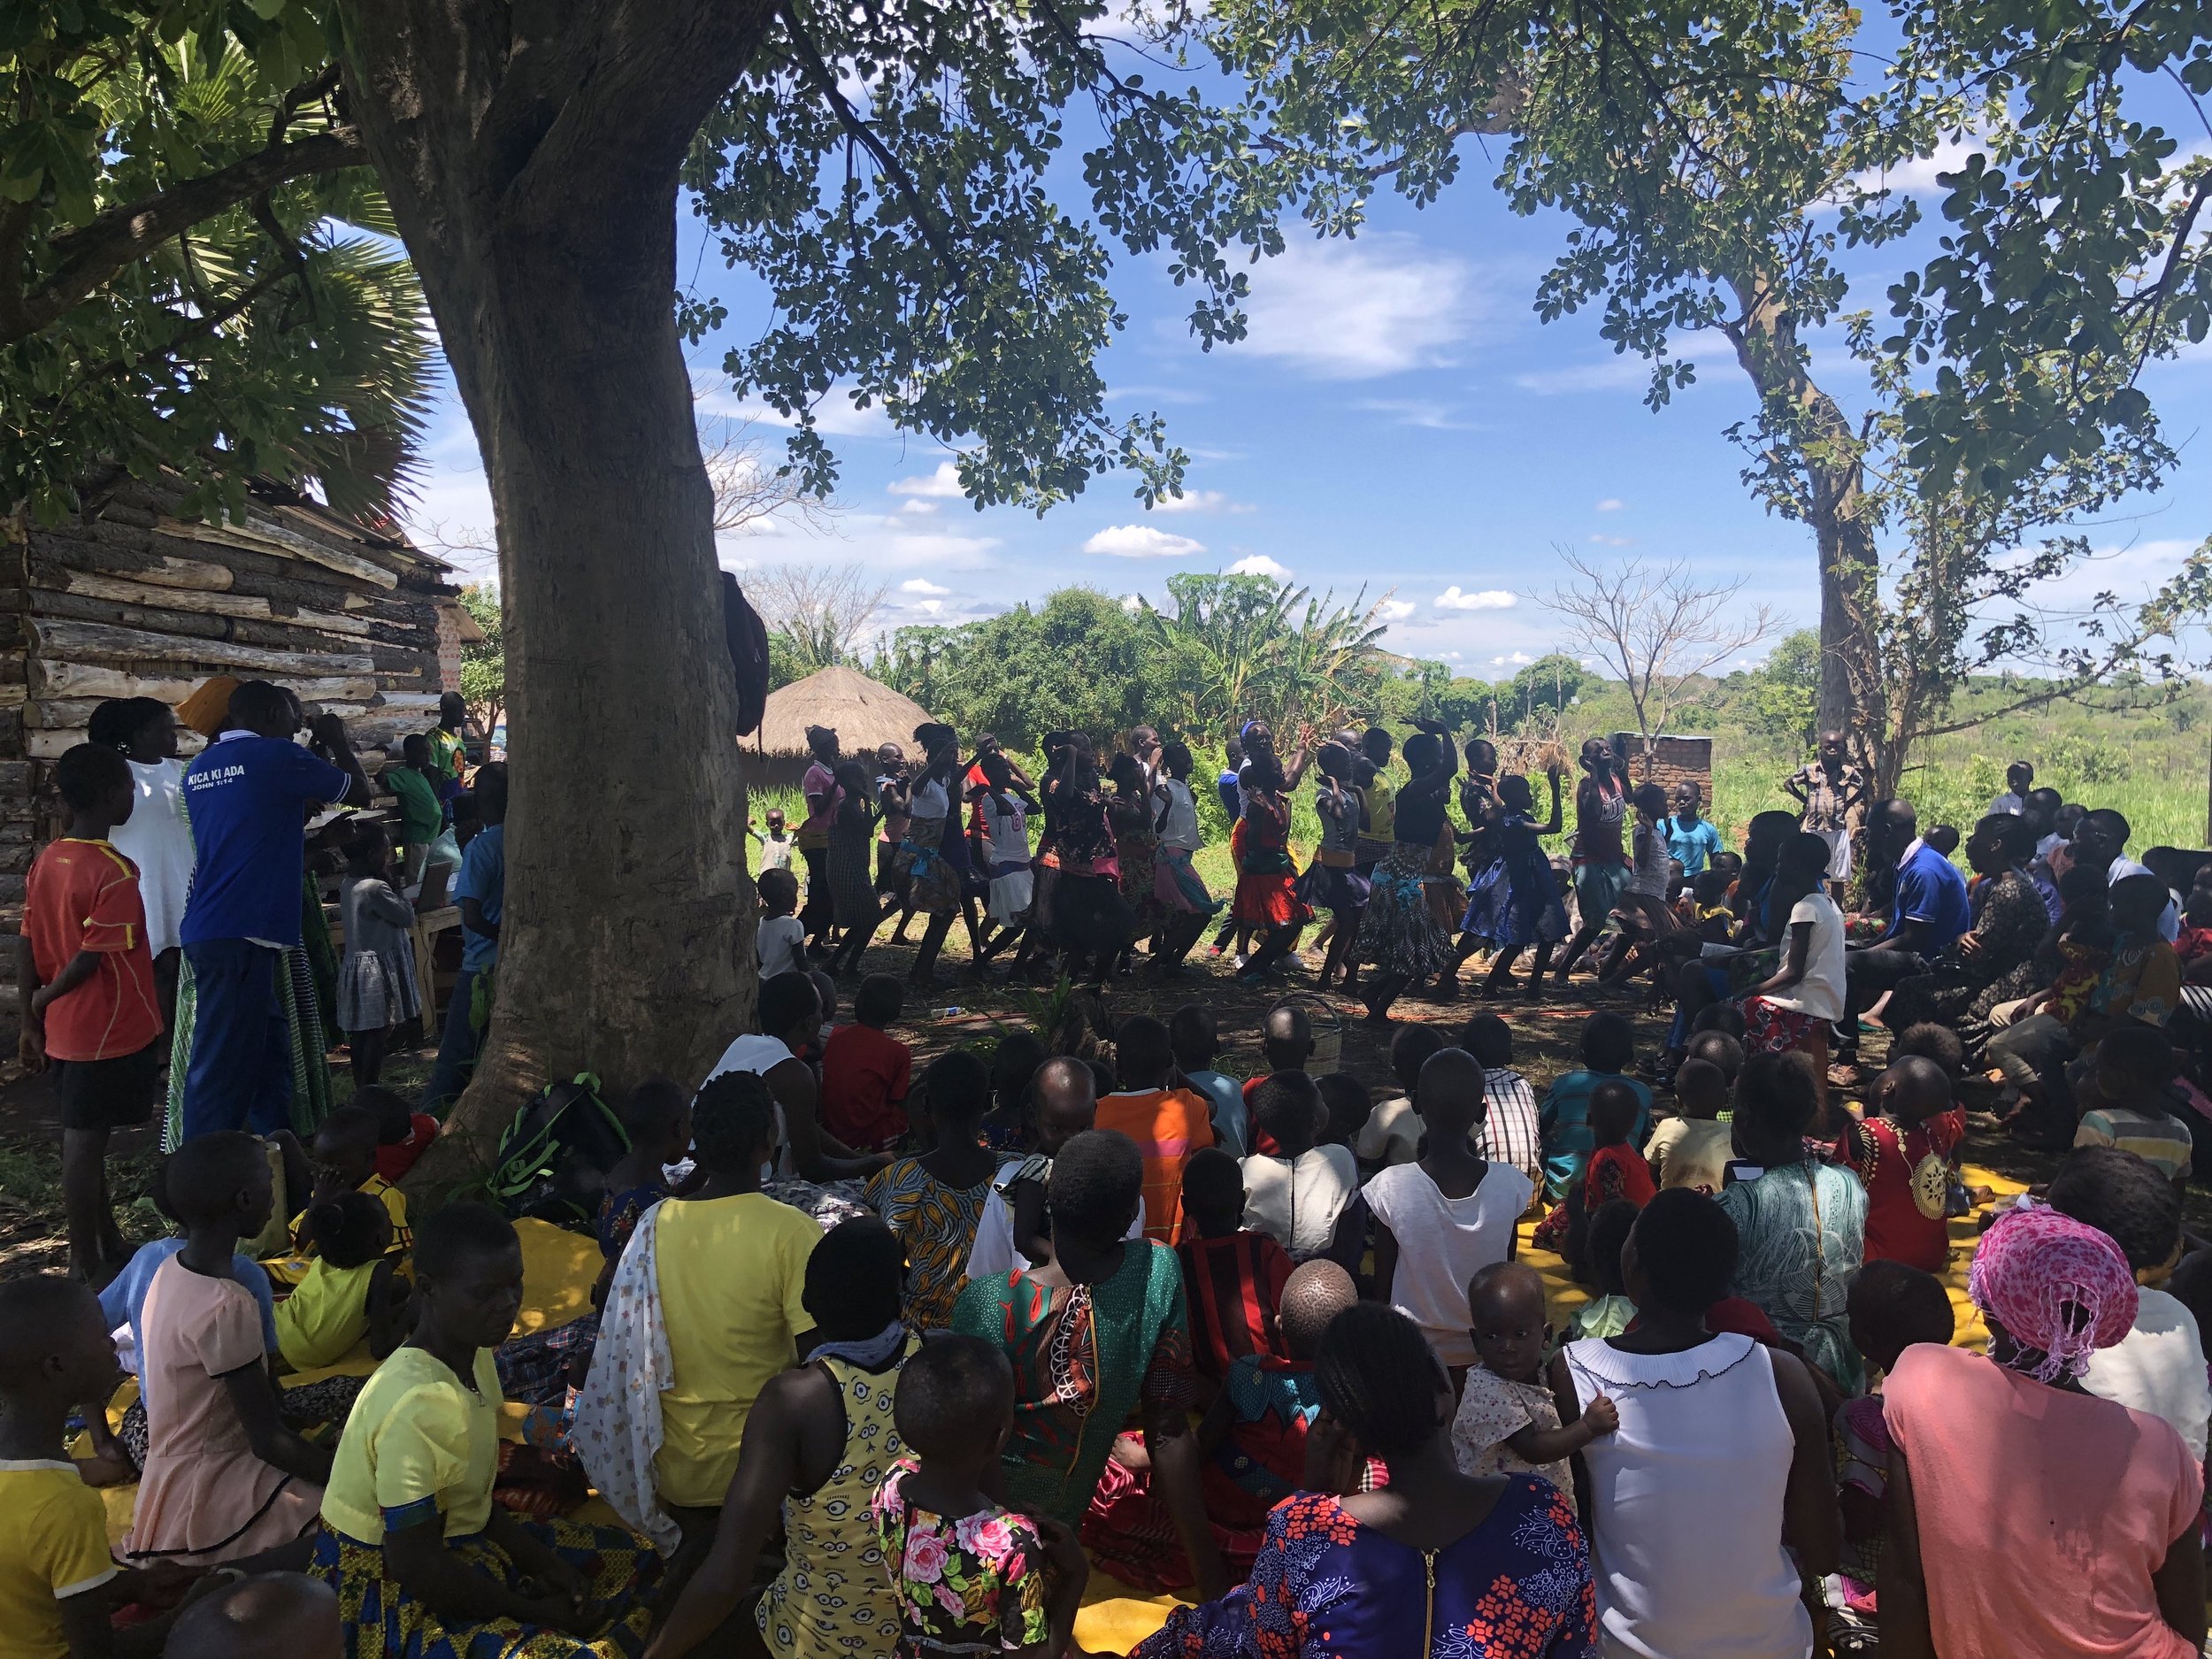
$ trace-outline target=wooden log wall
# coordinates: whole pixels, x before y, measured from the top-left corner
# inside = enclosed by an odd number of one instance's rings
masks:
[[[216,526],[177,517],[182,490],[126,479],[82,518],[50,529],[0,518],[0,936],[19,931],[24,877],[37,847],[59,829],[50,764],[84,738],[91,710],[105,698],[146,695],[177,703],[213,673],[271,679],[293,689],[311,710],[339,712],[373,772],[386,745],[434,725],[439,692],[439,602],[453,598],[443,568],[402,544],[341,526],[310,507],[260,502],[244,524]],[[13,949],[0,950],[0,1025],[12,1026],[16,1009]],[[200,745],[187,733],[186,753]]]

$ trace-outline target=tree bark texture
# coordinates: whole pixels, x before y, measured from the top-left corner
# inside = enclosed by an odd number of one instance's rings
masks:
[[[475,1079],[450,1120],[458,1144],[431,1169],[432,1184],[458,1174],[455,1156],[482,1158],[519,1102],[547,1079],[589,1069],[616,1092],[659,1072],[691,1084],[749,1018],[755,987],[753,891],[744,866],[744,800],[733,735],[736,693],[725,641],[709,482],[694,430],[692,390],[673,320],[678,168],[699,126],[758,46],[772,14],[752,0],[567,0],[522,7],[486,0],[349,0],[347,83],[351,110],[417,267],[481,451],[497,522],[511,730],[504,908],[494,1016]]]
[[[1801,359],[1794,316],[1761,274],[1731,280],[1740,308],[1740,320],[1728,330],[1740,364],[1769,407],[1786,411],[1796,433],[1793,455],[1801,472],[1800,512],[1815,532],[1821,597],[1817,730],[1846,732],[1862,764],[1870,764],[1874,746],[1854,679],[1878,661],[1868,607],[1879,565],[1857,434],[1834,399],[1811,380]]]

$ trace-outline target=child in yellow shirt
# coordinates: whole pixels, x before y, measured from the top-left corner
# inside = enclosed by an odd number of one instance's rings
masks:
[[[412,1247],[404,1194],[375,1171],[381,1132],[375,1114],[364,1108],[346,1105],[333,1111],[315,1134],[310,1151],[313,1183],[311,1203],[291,1219],[291,1249],[284,1256],[262,1263],[273,1281],[283,1287],[301,1283],[319,1249],[312,1222],[314,1202],[357,1190],[375,1199],[387,1210],[392,1230],[391,1252],[405,1256]]]
[[[366,1335],[372,1356],[380,1361],[399,1345],[406,1332],[409,1290],[398,1270],[401,1258],[389,1254],[393,1233],[389,1213],[377,1197],[356,1189],[317,1201],[306,1215],[319,1249],[302,1279],[274,1312],[278,1342],[283,1361],[293,1371],[301,1371],[334,1365]]]
[[[152,1655],[159,1651],[168,1621],[111,1634],[111,1607],[153,1593],[151,1574],[119,1569],[109,1550],[103,1501],[80,1477],[75,1464],[58,1455],[71,1409],[88,1402],[105,1402],[123,1377],[97,1299],[86,1285],[56,1275],[36,1275],[0,1283],[0,1654],[10,1659],[91,1659],[91,1655]]]

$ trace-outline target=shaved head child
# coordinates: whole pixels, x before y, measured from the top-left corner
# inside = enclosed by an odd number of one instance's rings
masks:
[[[1594,1397],[1574,1425],[1563,1428],[1553,1392],[1545,1376],[1545,1356],[1554,1333],[1548,1317],[1543,1281],[1534,1270],[1517,1262],[1500,1262],[1477,1271],[1468,1288],[1471,1339],[1479,1361],[1468,1373],[1451,1432],[1455,1461],[1463,1472],[1475,1476],[1525,1472],[1544,1479],[1571,1498],[1574,1485],[1567,1459],[1597,1437],[1617,1428],[1617,1414],[1604,1395]]]

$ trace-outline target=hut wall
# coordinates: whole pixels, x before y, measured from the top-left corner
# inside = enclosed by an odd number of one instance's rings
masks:
[[[1697,783],[1709,810],[1713,801],[1712,756],[1713,741],[1709,736],[1661,734],[1654,739],[1650,780],[1666,788],[1671,795],[1678,784],[1686,781]],[[1640,733],[1615,732],[1608,741],[1626,764],[1629,780],[1639,784],[1645,781],[1642,761],[1643,745]]]
[[[125,479],[83,517],[49,530],[18,520],[0,524],[0,934],[19,932],[25,874],[38,846],[59,832],[60,809],[51,784],[52,762],[84,738],[91,710],[107,697],[146,695],[175,703],[213,673],[270,679],[296,691],[311,710],[340,713],[372,772],[380,767],[384,745],[432,725],[442,685],[440,608],[453,602],[444,567],[400,541],[350,527],[311,505],[257,500],[243,525],[217,526],[178,518],[181,488]],[[0,1024],[12,1024],[17,1006],[13,951],[0,952]],[[185,733],[188,755],[199,740]]]

